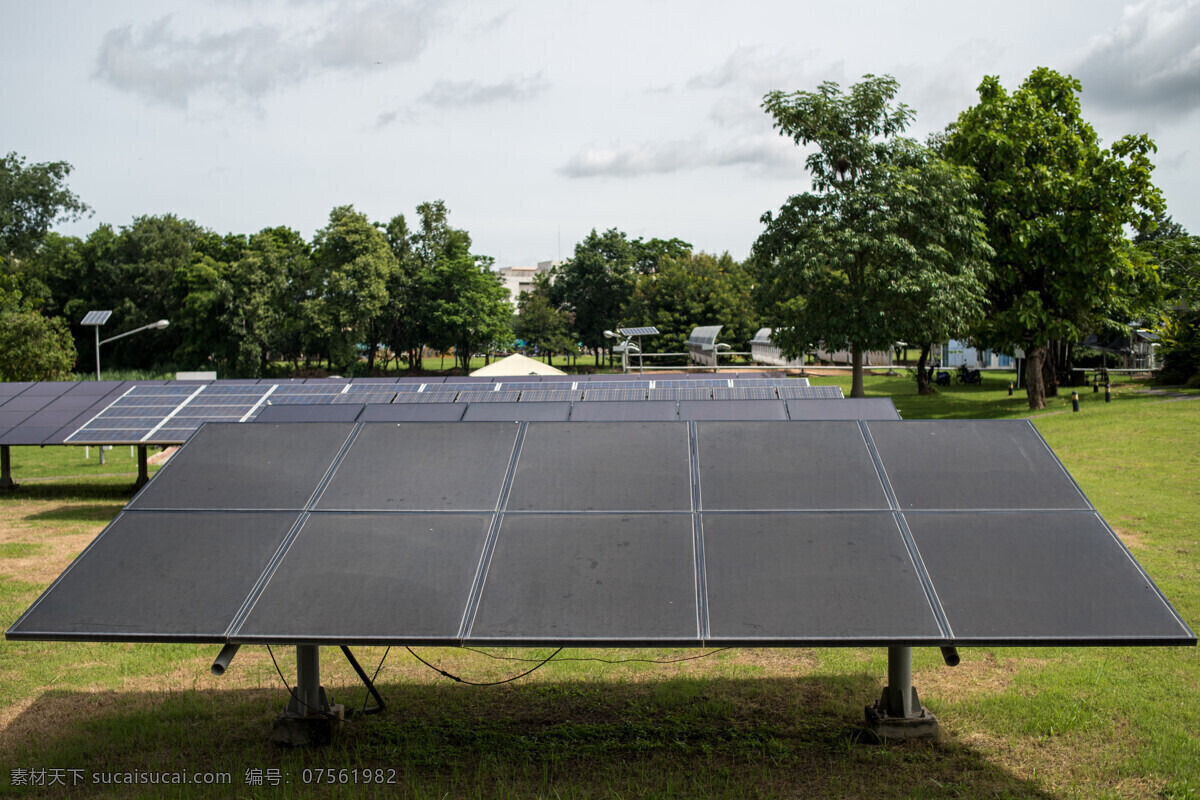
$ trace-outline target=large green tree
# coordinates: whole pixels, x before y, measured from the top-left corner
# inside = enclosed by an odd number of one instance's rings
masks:
[[[653,325],[661,333],[651,341],[658,352],[682,352],[691,329],[699,325],[723,324],[722,339],[738,351],[746,351],[758,323],[752,316],[750,293],[751,278],[743,266],[726,253],[720,256],[703,253],[688,252],[662,258],[653,271],[639,274],[631,298],[621,319],[627,325]]]
[[[814,191],[791,197],[777,214],[764,214],[765,231],[754,244],[749,268],[755,279],[754,298],[766,324],[776,329],[773,337],[787,357],[796,357],[820,340],[833,348],[848,345],[852,353],[852,397],[863,397],[863,352],[885,348],[913,333],[913,318],[928,313],[930,304],[978,306],[975,289],[988,252],[981,220],[972,200],[970,171],[945,163],[932,151],[901,135],[913,117],[912,109],[893,101],[899,85],[893,78],[867,75],[845,95],[836,83],[824,82],[817,91],[769,92],[763,103],[778,130],[799,144],[818,146],[806,161]]]
[[[573,319],[570,313],[556,307],[550,298],[550,282],[546,272],[535,276],[533,289],[521,293],[518,299],[519,312],[514,319],[514,335],[525,341],[527,347],[532,347],[545,356],[547,364],[551,362],[553,353],[566,353],[574,351],[574,340],[570,333]]]
[[[443,350],[453,346],[457,364],[466,375],[470,369],[470,360],[473,353],[497,344],[511,341],[511,324],[513,309],[502,281],[491,268],[491,260],[452,249],[435,262],[428,298],[429,329],[430,343]]]
[[[78,219],[89,211],[89,207],[67,188],[66,180],[72,169],[71,165],[64,161],[27,164],[26,159],[13,151],[0,159],[0,263],[22,259],[32,254],[55,222]]]
[[[950,128],[945,147],[947,158],[976,170],[980,180],[977,189],[995,259],[988,286],[989,311],[972,336],[979,344],[1001,350],[1023,349],[1026,359],[1026,390],[1030,409],[1044,408],[1046,392],[1043,367],[1050,341],[1078,342],[1122,306],[1121,297],[1135,292],[1148,278],[1137,273],[1146,263],[1132,257],[1123,233],[1124,225],[1146,228],[1150,217],[1162,208],[1161,196],[1151,181],[1153,142],[1145,135],[1126,136],[1103,149],[1093,128],[1082,118],[1078,96],[1082,86],[1076,79],[1039,67],[1013,93],[1008,93],[994,76],[985,77],[979,88],[979,103],[963,112]]]
[[[575,332],[584,346],[594,349],[598,365],[601,350],[608,345],[603,333],[618,324],[633,287],[633,268],[638,254],[623,232],[612,228],[599,235],[594,228],[587,237],[575,246],[573,258],[556,268],[552,296],[556,304],[574,315]]]
[[[68,376],[75,363],[76,350],[67,326],[61,318],[44,316],[25,302],[14,277],[0,275],[0,381],[33,381],[61,379]]]
[[[357,344],[368,346],[368,366],[372,366],[377,342],[372,340],[375,333],[374,323],[384,310],[388,301],[387,287],[398,267],[392,250],[383,234],[361,213],[348,206],[333,208],[326,227],[316,233],[312,258],[322,283],[321,309],[332,363],[343,371],[351,370],[359,359]]]

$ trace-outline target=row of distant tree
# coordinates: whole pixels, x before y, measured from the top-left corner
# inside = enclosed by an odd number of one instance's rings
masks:
[[[67,163],[32,164],[12,153],[0,163],[0,375],[53,373],[91,348],[90,334],[76,324],[90,309],[113,309],[106,331],[125,331],[166,317],[169,329],[105,345],[105,364],[144,368],[167,361],[183,368],[215,368],[224,375],[259,376],[275,361],[299,367],[323,362],[344,373],[377,369],[381,357],[419,366],[423,349],[454,350],[464,370],[472,353],[510,344],[517,335],[542,352],[576,353],[580,344],[598,354],[609,345],[602,332],[623,325],[656,325],[655,351],[678,351],[693,325],[724,324],[723,339],[742,350],[758,325],[771,326],[784,353],[796,356],[817,341],[849,345],[855,361],[852,395],[862,395],[862,354],[902,340],[922,347],[922,363],[932,343],[960,337],[1001,352],[1025,351],[1030,407],[1041,407],[1060,367],[1052,355],[1091,333],[1137,320],[1160,325],[1171,376],[1184,380],[1200,372],[1197,295],[1200,241],[1172,222],[1151,179],[1153,143],[1146,135],[1126,136],[1105,149],[1080,113],[1078,81],[1040,68],[1011,94],[990,76],[980,86],[978,103],[924,144],[902,135],[915,112],[895,100],[897,81],[869,75],[845,92],[830,82],[813,91],[769,93],[762,103],[781,134],[815,149],[807,161],[813,191],[790,197],[778,212],[763,215],[764,230],[746,263],[694,251],[680,239],[631,240],[618,229],[592,233],[575,246],[573,257],[521,297],[516,318],[489,258],[472,253],[469,233],[451,226],[442,201],[420,204],[411,226],[403,214],[378,224],[348,206],[335,208],[310,243],[289,227],[222,236],[171,215],[137,218],[117,231],[103,224],[84,240],[48,232],[54,221],[80,217],[88,208],[66,188]],[[25,348],[5,347],[17,335]]]

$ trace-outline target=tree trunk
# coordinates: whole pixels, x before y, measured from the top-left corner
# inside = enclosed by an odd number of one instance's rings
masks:
[[[1035,348],[1026,346],[1025,351],[1026,362],[1025,367],[1025,380],[1029,410],[1045,409],[1045,391],[1043,381],[1043,369],[1046,353],[1046,346],[1040,346]]]
[[[931,351],[932,343],[922,344],[917,367],[917,382],[919,395],[929,395],[935,393],[936,390],[932,388],[927,369],[928,357]]]
[[[1045,356],[1042,366],[1043,389],[1045,397],[1057,397],[1057,353],[1059,344],[1058,340],[1052,340],[1045,350]]]
[[[863,351],[861,345],[855,344],[852,347],[852,381],[851,398],[865,398],[865,393],[863,377]]]
[[[378,344],[374,343],[371,343],[368,352],[367,361],[368,375],[374,368]]]

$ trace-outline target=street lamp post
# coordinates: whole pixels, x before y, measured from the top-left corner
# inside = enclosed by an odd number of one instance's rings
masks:
[[[161,330],[169,326],[169,320],[161,319],[156,322],[101,340],[99,338],[99,325],[96,325],[96,369],[97,381],[101,380],[100,359],[100,345],[108,343],[146,330],[155,329]]]

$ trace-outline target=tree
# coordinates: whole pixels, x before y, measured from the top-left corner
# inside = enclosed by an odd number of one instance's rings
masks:
[[[1163,367],[1157,378],[1162,383],[1200,385],[1200,236],[1191,235],[1168,216],[1159,215],[1153,230],[1143,230],[1134,238],[1134,247],[1138,255],[1157,266],[1161,279],[1157,327],[1163,356]]]
[[[792,196],[776,216],[769,212],[762,217],[766,228],[753,247],[750,268],[755,280],[754,298],[765,322],[776,329],[774,338],[787,357],[796,357],[820,340],[833,347],[849,344],[852,354],[852,397],[863,397],[863,355],[866,350],[885,349],[912,332],[912,321],[943,299],[975,306],[971,288],[988,255],[979,214],[972,201],[969,171],[946,164],[928,149],[900,135],[914,115],[905,104],[891,104],[899,85],[893,78],[867,75],[845,95],[835,83],[824,82],[816,92],[768,93],[762,106],[775,118],[775,127],[801,145],[816,144],[818,148],[806,161],[815,192]]]
[[[989,312],[973,333],[974,340],[998,350],[1023,349],[1026,359],[1026,390],[1030,409],[1045,408],[1046,387],[1043,370],[1050,341],[1076,342],[1098,325],[1132,287],[1147,280],[1125,245],[1123,226],[1148,227],[1153,214],[1161,211],[1163,201],[1150,179],[1153,142],[1145,135],[1126,136],[1102,150],[1094,129],[1080,117],[1079,81],[1046,68],[1037,68],[1011,96],[994,76],[985,77],[979,88],[979,103],[961,113],[946,137],[946,155],[951,161],[974,168],[980,179],[977,189],[995,258],[988,285]]]
[[[745,352],[756,328],[756,321],[751,317],[750,277],[745,268],[726,253],[719,257],[705,253],[688,253],[663,258],[653,272],[640,274],[622,318],[629,325],[652,325],[661,332],[653,341],[659,352],[682,352],[691,329],[699,325],[723,324],[722,338],[736,350]]]
[[[599,235],[594,228],[583,241],[576,244],[573,258],[556,268],[556,279],[552,288],[552,298],[557,305],[574,314],[575,331],[583,345],[595,349],[597,366],[600,362],[600,350],[607,345],[603,332],[616,326],[632,290],[635,255],[634,249],[623,232],[613,228]]]
[[[0,276],[0,381],[35,381],[60,379],[69,374],[74,366],[76,358],[75,346],[66,324],[61,318],[47,318],[23,302],[15,278]]]
[[[536,275],[534,289],[521,293],[518,301],[519,314],[514,318],[514,334],[528,345],[546,354],[548,364],[554,352],[562,353],[574,350],[574,341],[570,334],[572,318],[569,313],[555,307],[550,298],[550,288],[548,276],[544,273]]]
[[[454,248],[438,259],[434,267],[429,296],[430,305],[428,310],[430,342],[443,350],[454,347],[457,364],[465,374],[470,371],[470,360],[474,352],[496,343],[511,341],[512,306],[507,299],[507,292],[499,276],[491,270],[491,259],[471,255]]]
[[[315,235],[312,258],[323,284],[322,309],[331,362],[343,371],[351,369],[359,357],[356,345],[365,344],[368,348],[368,368],[373,367],[377,341],[371,341],[374,324],[383,312],[388,300],[387,287],[398,265],[385,237],[366,217],[349,206],[340,206],[331,211],[328,225]]]
[[[0,159],[0,263],[30,256],[56,221],[78,219],[90,211],[89,207],[66,188],[66,180],[72,169],[71,165],[62,161],[27,165],[25,158],[11,152]]]

